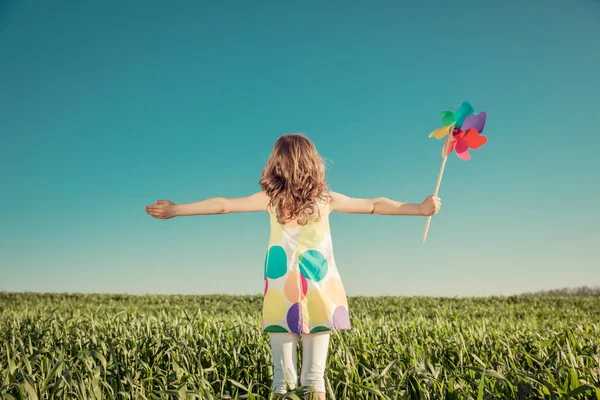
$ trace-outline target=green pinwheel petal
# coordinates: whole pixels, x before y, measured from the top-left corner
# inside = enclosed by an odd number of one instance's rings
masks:
[[[465,101],[464,101],[461,106],[454,114],[454,118],[456,122],[456,126],[460,128],[462,125],[464,121],[467,116],[474,113],[474,110],[472,106],[469,102]]]
[[[443,111],[441,112],[442,118],[441,123],[443,126],[447,126],[451,125],[455,123],[454,113],[450,111]]]

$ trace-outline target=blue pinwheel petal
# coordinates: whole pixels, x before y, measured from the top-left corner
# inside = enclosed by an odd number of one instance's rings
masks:
[[[467,116],[474,113],[474,110],[470,103],[466,101],[464,101],[459,109],[454,113],[454,117],[456,122],[456,126],[460,128],[462,125],[464,121]]]

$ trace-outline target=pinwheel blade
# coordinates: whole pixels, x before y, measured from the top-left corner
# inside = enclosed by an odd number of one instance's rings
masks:
[[[470,130],[472,128],[476,129],[479,133],[483,132],[485,125],[487,116],[486,112],[481,112],[478,114],[471,114],[466,116],[462,125],[462,129],[466,131]]]
[[[449,140],[449,143],[447,143],[445,142],[443,147],[442,148],[442,156],[443,158],[452,153],[453,150],[455,145],[455,141],[454,137],[451,137],[447,140]],[[447,148],[446,145],[446,143],[447,144]]]
[[[472,128],[466,132],[466,133],[464,137],[468,145],[468,148],[475,149],[476,149],[482,146],[486,143],[487,143],[487,137],[485,136],[480,135],[480,134],[476,129]]]
[[[468,149],[468,144],[467,140],[461,137],[456,137],[456,143],[455,145],[456,153],[463,153],[467,151]]]
[[[434,131],[431,134],[430,132],[429,138],[434,137],[437,139],[441,139],[445,137],[446,135],[450,133],[450,126],[445,126],[440,128],[439,128]]]
[[[454,113],[454,117],[456,122],[456,126],[460,128],[462,125],[464,121],[467,116],[474,113],[474,110],[470,103],[465,101],[466,102],[463,102],[460,108]]]
[[[442,111],[441,113],[442,117],[441,124],[445,126],[447,126],[451,125],[455,123],[454,113],[451,111]]]
[[[470,155],[467,151],[460,153],[457,151],[456,153],[458,157],[464,160],[469,161],[470,159]]]

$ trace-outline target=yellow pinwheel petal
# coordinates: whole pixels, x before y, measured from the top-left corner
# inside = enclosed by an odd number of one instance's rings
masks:
[[[450,133],[450,130],[451,126],[446,126],[439,128],[432,132],[429,136],[430,138],[433,137],[440,139],[444,138],[446,135]]]

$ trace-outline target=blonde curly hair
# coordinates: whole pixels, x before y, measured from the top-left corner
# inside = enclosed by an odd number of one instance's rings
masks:
[[[320,217],[318,201],[331,201],[325,175],[325,163],[310,140],[301,133],[296,134],[285,134],[278,138],[263,170],[259,184],[270,199],[269,208],[276,212],[277,220],[280,224],[296,219],[299,225],[306,225],[312,217],[317,221]]]

